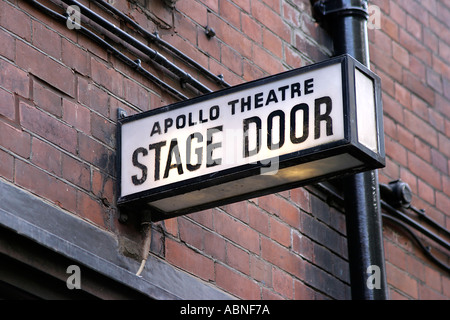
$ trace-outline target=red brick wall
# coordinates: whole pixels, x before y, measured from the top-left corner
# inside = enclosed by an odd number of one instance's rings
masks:
[[[48,17],[22,0],[0,0],[0,174],[2,178],[106,230],[117,234],[124,253],[138,258],[142,238],[132,224],[119,224],[115,201],[115,136],[116,110],[120,107],[132,114],[170,104],[176,100],[87,38]],[[240,298],[249,299],[350,299],[345,223],[345,217],[340,210],[325,203],[325,196],[313,188],[300,188],[160,222],[153,226],[151,252],[171,264]],[[436,7],[425,8],[426,19],[401,1],[374,1],[383,10],[381,30],[370,31],[372,67],[383,79],[388,166],[379,173],[381,182],[402,178],[410,184],[415,194],[413,203],[449,228],[448,209],[449,205],[448,152],[450,143],[448,63],[449,59],[448,26],[445,17],[449,4],[431,1]],[[134,1],[116,0],[111,2],[150,32],[159,31],[161,37],[214,73],[223,75],[228,83],[237,84],[325,59],[332,53],[330,38],[313,22],[309,0],[179,0],[174,9],[168,8],[162,0]],[[422,255],[415,245],[398,230],[384,226],[388,279],[392,298],[450,298],[449,278]],[[188,96],[196,94],[180,87],[179,82],[152,64],[142,63],[145,68]],[[193,68],[166,53],[167,57],[215,91],[219,88]],[[143,42],[142,37],[87,1],[81,2]],[[208,39],[204,32],[206,24],[215,29],[216,37]],[[42,0],[44,4],[62,12],[58,7]]]
[[[414,194],[412,204],[418,208],[425,209],[427,215],[446,228],[450,228],[450,182],[449,178],[450,162],[450,18],[450,1],[380,0],[370,2],[381,8],[381,29],[369,31],[372,69],[382,78],[385,136],[387,159],[386,168],[380,171],[380,182],[385,183],[397,179],[401,179],[409,184]],[[388,225],[384,229],[387,276],[391,299],[450,299],[450,279],[448,275],[427,259],[414,243],[401,231]],[[448,255],[439,254],[442,248],[432,242],[428,242],[432,252],[445,263],[449,264]]]

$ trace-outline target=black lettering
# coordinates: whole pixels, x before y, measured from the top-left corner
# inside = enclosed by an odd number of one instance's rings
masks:
[[[308,94],[312,93],[314,92],[313,87],[313,78],[312,78],[305,80],[304,85],[304,89],[305,95]]]
[[[155,122],[152,129],[150,136],[150,137],[157,133],[157,134],[161,134],[161,128],[159,122]]]
[[[200,167],[202,163],[203,153],[203,149],[202,147],[198,148],[195,149],[195,153],[197,156],[197,160],[195,165],[191,165],[191,161],[192,141],[195,137],[199,143],[203,141],[203,137],[201,133],[197,132],[195,132],[188,137],[186,143],[186,166],[189,171],[194,171],[200,168]]]
[[[243,128],[244,144],[244,148],[243,152],[244,154],[244,158],[249,157],[255,155],[260,151],[261,145],[261,120],[259,117],[253,116],[255,117],[248,118],[243,120]],[[254,123],[256,126],[256,146],[253,150],[249,150],[249,133],[250,123]]]
[[[181,158],[178,145],[177,139],[172,139],[169,148],[168,157],[163,178],[167,178],[170,170],[176,168],[178,172],[179,175],[183,174],[183,170],[182,165]],[[172,157],[174,154],[176,163],[172,165]]]
[[[292,143],[295,144],[301,143],[305,141],[308,137],[309,133],[309,107],[306,103],[302,103],[294,106],[291,111],[290,116],[290,138]],[[301,137],[296,137],[296,127],[297,129],[296,113],[300,110],[302,110],[303,120],[303,133]]]
[[[268,117],[268,135],[267,146],[269,150],[274,150],[279,149],[284,145],[285,137],[285,115],[283,111],[281,110],[277,110],[272,112],[271,112]],[[279,142],[274,144],[272,140],[273,118],[275,117],[279,117]]]
[[[320,138],[321,133],[320,122],[325,120],[326,124],[326,135],[328,136],[333,135],[332,120],[333,119],[329,116],[332,110],[332,101],[330,97],[326,96],[325,97],[319,98],[315,100],[315,131],[314,138],[316,139]],[[326,109],[324,114],[321,114],[321,105],[322,105],[325,104]]]
[[[132,178],[132,183],[135,185],[140,185],[144,183],[146,181],[147,177],[147,167],[138,161],[138,156],[140,153],[144,156],[147,156],[148,152],[147,149],[140,147],[134,151],[132,157],[132,161],[133,165],[141,170],[142,174],[141,173],[141,178],[138,178],[137,175],[133,175]]]
[[[164,120],[164,124],[165,130],[164,128],[164,133],[167,133],[169,127],[170,128],[173,124],[173,120],[171,118],[167,118]]]
[[[165,146],[166,145],[166,141],[161,141],[163,142],[160,142],[152,144],[149,145],[149,150],[155,150],[155,164],[154,181],[158,181],[160,178],[160,171],[161,151],[161,147]]]
[[[214,149],[220,148],[223,144],[221,142],[213,143],[213,134],[220,132],[223,130],[223,126],[218,126],[211,128],[207,129],[207,139],[206,154],[207,158],[206,167],[208,168],[214,166],[219,165],[223,162],[221,158],[217,159],[212,159]]]
[[[186,116],[184,115],[179,115],[176,119],[176,128],[179,129],[184,128],[186,123]]]
[[[300,83],[295,83],[291,84],[291,98],[293,99],[295,96],[296,93],[299,98],[301,95],[301,87]]]
[[[247,107],[247,111],[251,110],[251,96],[248,96],[245,101],[245,98],[241,98],[241,112],[244,112],[245,111],[245,107]]]
[[[192,126],[197,124],[197,122],[194,122],[192,119],[192,114],[190,111],[188,118],[189,116],[188,123],[189,121],[189,126]]]
[[[208,121],[208,119],[203,119],[203,110],[200,109],[199,112],[199,119],[200,123],[204,123]]]
[[[211,107],[209,111],[209,117],[211,121],[214,120],[218,119],[220,115],[220,109],[218,105],[214,105],[216,106]]]
[[[240,101],[237,99],[229,102],[228,101],[228,105],[231,106],[231,111],[232,109],[231,114],[234,115],[235,113],[235,105]]]
[[[264,105],[263,102],[263,93],[261,92],[256,94],[255,95],[255,108],[259,108],[263,106]]]
[[[282,92],[281,93],[281,99],[283,102],[286,98],[286,90],[290,89],[289,88],[289,85],[288,85],[278,88],[278,91]]]
[[[278,103],[278,99],[274,90],[272,90],[274,89],[270,90],[267,98],[266,101],[265,105],[267,105],[272,102]]]

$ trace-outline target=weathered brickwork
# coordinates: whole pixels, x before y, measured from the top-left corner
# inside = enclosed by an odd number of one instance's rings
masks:
[[[119,223],[116,205],[116,110],[121,107],[129,115],[167,105],[178,100],[86,37],[44,14],[24,0],[0,0],[0,174],[1,178],[117,236],[125,254],[138,258],[142,241],[141,234],[132,223]],[[220,207],[152,224],[151,254],[239,298],[246,299],[351,299],[350,291],[345,216],[339,207],[327,203],[327,195],[312,186],[291,190]],[[387,167],[380,171],[380,182],[385,183],[400,178],[410,184],[414,194],[413,204],[450,229],[450,5],[449,1],[378,0],[370,2],[381,9],[381,27],[369,31],[371,67],[382,78],[387,160]],[[229,84],[234,85],[327,59],[333,53],[331,38],[313,21],[310,0],[178,0],[172,9],[162,0],[113,0],[109,2],[151,33],[158,31],[160,37],[215,74],[222,74]],[[385,224],[384,231],[387,276],[391,299],[450,299],[450,278],[423,255],[403,232]],[[158,52],[213,90],[221,88],[200,72],[149,41],[130,27],[87,0],[79,1]],[[179,80],[143,57],[133,55],[125,45],[111,44],[133,59],[140,58],[145,69],[189,97],[200,94],[180,84]],[[65,11],[48,1],[39,1],[61,14]],[[210,38],[204,33],[206,25],[214,29],[216,35]]]
[[[397,179],[401,179],[409,184],[413,192],[412,204],[418,208],[425,209],[426,214],[449,230],[450,224],[449,154],[450,124],[450,3],[446,1],[428,1],[379,0],[371,2],[381,9],[381,29],[369,31],[372,68],[382,79],[385,135],[387,162],[386,168],[380,171],[380,182],[385,183]],[[402,231],[387,225],[384,230],[387,277],[391,299],[449,299],[450,280],[447,274],[430,262],[410,239]],[[432,251],[448,265],[448,256],[439,254],[439,246],[431,245]]]

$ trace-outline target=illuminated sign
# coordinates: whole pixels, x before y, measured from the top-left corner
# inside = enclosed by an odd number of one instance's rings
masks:
[[[247,83],[143,113],[119,119],[118,124],[119,190],[118,205],[125,210],[149,209],[152,213],[152,219],[159,220],[236,201],[287,189],[341,175],[384,167],[384,146],[379,77],[349,56],[345,55],[319,63]]]

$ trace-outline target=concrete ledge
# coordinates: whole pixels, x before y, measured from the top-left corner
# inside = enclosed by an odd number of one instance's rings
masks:
[[[85,221],[64,211],[5,181],[0,178],[0,225],[13,231],[39,244],[79,263],[113,280],[144,294],[150,298],[157,299],[210,299],[222,300],[235,298],[218,289],[168,264],[164,261],[153,256],[149,257],[141,277],[134,275],[139,267],[139,263],[120,254],[118,248],[118,242],[115,235],[99,229]]]

